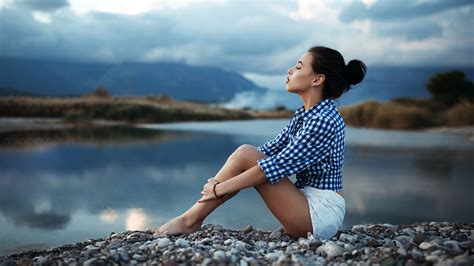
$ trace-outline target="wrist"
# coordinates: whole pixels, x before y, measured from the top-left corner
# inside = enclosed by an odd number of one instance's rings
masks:
[[[222,196],[225,194],[225,190],[224,192],[223,187],[224,182],[220,182],[222,183],[217,184],[215,188],[215,189],[217,196],[221,197]]]

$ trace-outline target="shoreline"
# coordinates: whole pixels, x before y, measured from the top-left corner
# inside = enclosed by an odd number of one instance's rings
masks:
[[[405,225],[377,224],[366,224],[354,225],[348,229],[341,229],[329,240],[314,238],[310,232],[307,237],[292,238],[281,228],[274,231],[261,231],[248,226],[240,230],[226,229],[219,225],[203,224],[200,231],[176,236],[155,235],[147,231],[127,231],[119,233],[112,233],[107,237],[63,245],[44,250],[31,250],[0,257],[0,262],[8,265],[25,264],[72,264],[76,263],[88,265],[95,264],[140,264],[145,265],[186,263],[191,265],[202,264],[236,264],[245,265],[268,264],[278,265],[295,264],[300,265],[313,264],[330,265],[343,263],[384,264],[425,264],[472,265],[474,261],[474,224],[443,222],[424,222]]]
[[[94,119],[85,124],[64,122],[61,118],[49,117],[44,118],[42,117],[0,117],[0,133],[4,132],[20,130],[56,129],[75,127],[87,125],[88,126],[115,126],[119,125],[124,126],[133,126],[143,124],[154,124],[152,123],[131,123],[122,121],[118,121],[101,119]],[[433,127],[418,129],[404,129],[401,131],[414,132],[426,132],[443,133],[461,135],[465,136],[472,141],[474,141],[474,126],[466,126],[454,127],[440,126],[438,127]],[[387,130],[388,131],[395,130],[400,131],[400,129],[363,127],[346,125],[349,127],[367,129]],[[208,122],[206,121],[197,121],[186,120],[182,121],[174,121],[177,122]],[[271,119],[273,118],[261,117],[257,117],[250,120],[261,119]],[[228,120],[221,120],[224,121],[239,121],[234,119],[230,119]],[[282,117],[276,117],[273,119],[285,119]],[[242,121],[246,121],[250,119],[242,119]],[[170,124],[174,122],[166,122]]]

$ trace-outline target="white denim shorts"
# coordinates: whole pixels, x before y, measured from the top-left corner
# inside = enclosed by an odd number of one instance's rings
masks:
[[[342,226],[346,210],[344,197],[332,190],[324,190],[313,187],[307,186],[299,190],[304,193],[308,201],[313,230],[313,236],[317,239],[329,239],[333,237]]]

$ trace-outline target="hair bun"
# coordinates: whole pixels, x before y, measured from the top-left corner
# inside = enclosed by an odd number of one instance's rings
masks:
[[[365,64],[362,61],[353,59],[345,67],[345,76],[346,80],[349,85],[354,85],[359,83],[364,79],[366,72],[367,68]]]

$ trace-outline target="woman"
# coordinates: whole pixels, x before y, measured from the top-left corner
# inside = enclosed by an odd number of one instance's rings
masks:
[[[308,232],[319,238],[331,238],[342,225],[345,214],[345,201],[343,196],[342,171],[344,156],[344,122],[333,102],[353,85],[361,82],[365,76],[366,66],[361,60],[351,60],[346,66],[342,55],[337,51],[326,47],[319,46],[311,48],[299,58],[296,65],[289,69],[286,84],[286,91],[300,95],[304,105],[298,108],[287,126],[272,140],[257,148],[246,144],[239,147],[230,155],[224,165],[214,178],[208,179],[201,193],[203,197],[184,213],[158,228],[151,229],[157,234],[174,235],[189,233],[199,230],[204,219],[217,207],[245,188],[254,187],[261,196],[273,214],[283,226],[288,235],[296,238],[306,237]],[[295,173],[297,181],[293,184],[287,177]]]

